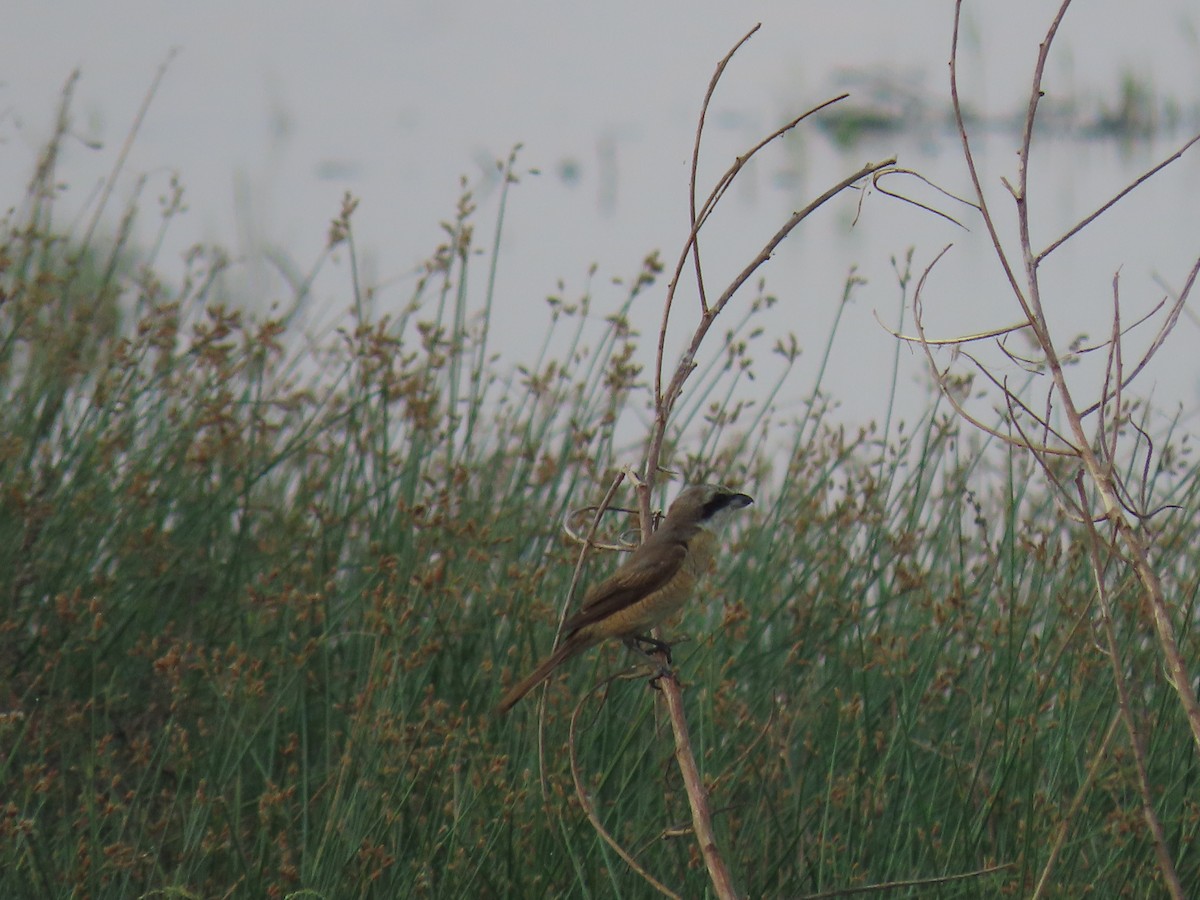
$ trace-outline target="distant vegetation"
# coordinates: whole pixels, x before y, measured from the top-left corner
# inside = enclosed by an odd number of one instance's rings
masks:
[[[906,135],[923,138],[938,134],[952,140],[957,137],[953,114],[941,85],[934,89],[890,71],[848,70],[833,79],[834,88],[852,91],[853,101],[833,109],[817,121],[818,128],[844,150],[851,150],[866,140],[891,135]],[[1040,131],[1083,139],[1112,139],[1128,142],[1200,131],[1200,107],[1159,92],[1149,79],[1127,68],[1121,72],[1110,96],[1082,97],[1049,93],[1044,99],[1039,113]],[[984,113],[968,103],[965,111],[969,122],[990,130],[1018,133],[1024,124],[1025,109],[1015,109],[1006,114]]]

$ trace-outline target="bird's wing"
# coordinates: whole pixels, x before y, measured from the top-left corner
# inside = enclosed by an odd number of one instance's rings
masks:
[[[665,546],[660,546],[652,553],[644,553],[648,545],[644,545],[608,579],[598,585],[586,596],[580,611],[564,622],[564,632],[568,634],[607,617],[645,597],[671,580],[679,571],[687,555],[687,548],[683,543],[674,542]]]

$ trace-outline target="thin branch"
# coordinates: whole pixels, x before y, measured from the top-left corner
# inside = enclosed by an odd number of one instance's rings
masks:
[[[1008,259],[986,200],[965,125],[958,85],[958,46],[961,24],[962,0],[956,0],[953,25],[950,64],[950,80],[951,98],[955,121],[964,153],[964,157],[976,196],[980,213],[999,261],[1011,288],[1026,317],[1032,320],[1032,312],[1017,281],[1015,273]]]
[[[1043,94],[1041,87],[1045,68],[1053,41],[1072,0],[1063,0],[1040,45],[1029,96],[1029,100],[1018,157],[1018,187],[1013,193],[1016,205],[1019,240],[1025,268],[1028,303],[1022,307],[1029,317],[1035,333],[1047,356],[1048,363],[1057,380],[1061,381],[1061,370],[1040,299],[1040,287],[1036,276],[1037,264],[1033,258],[1031,247],[1028,196],[1028,178],[1031,146],[1038,105]],[[1070,403],[1069,395],[1064,401]]]
[[[946,382],[946,374],[939,369],[933,357],[931,346],[925,339],[923,323],[921,295],[926,281],[932,270],[952,245],[947,245],[934,259],[921,275],[914,296],[914,324],[917,329],[919,338],[917,342],[922,348],[938,388],[958,415],[974,427],[994,437],[1008,445],[1042,452],[1053,455],[1076,456],[1077,452],[1069,450],[1061,450],[1044,446],[1040,447],[1013,439],[1012,436],[984,423],[969,412],[962,404]]]
[[[635,872],[662,895],[681,900],[681,896],[658,880],[638,862],[636,858],[613,838],[600,819],[584,785],[576,750],[578,745],[577,736],[577,724],[580,713],[591,694],[622,676],[616,675],[602,682],[578,703],[572,713],[569,726],[568,748],[571,771],[577,798],[594,830],[609,847]]]
[[[1114,274],[1112,284],[1113,299],[1112,330],[1105,368],[1105,376],[1100,395],[1105,402],[1100,405],[1097,430],[1098,445],[1106,456],[1110,473],[1114,472],[1121,413],[1121,397],[1123,385],[1123,360],[1120,321],[1119,272]],[[1113,397],[1114,420],[1110,428],[1106,426],[1106,411],[1110,404],[1107,400]],[[1116,389],[1112,390],[1112,379],[1116,372]]]
[[[1045,374],[1045,365],[1044,360],[1019,355],[1008,347],[1004,341],[997,341],[997,348],[1008,360],[1031,376],[1040,376]]]
[[[798,212],[794,213],[766,244],[756,257],[737,275],[723,293],[713,308],[713,315],[717,314],[727,304],[734,294],[762,264],[769,260],[778,246],[791,232],[797,226],[814,211],[840,193],[869,175],[879,172],[895,164],[896,158],[890,158],[878,163],[868,163],[823,193]]]
[[[1121,200],[1159,172],[1182,157],[1185,152],[1200,141],[1200,134],[1196,134],[1176,151],[1176,152],[1147,171],[1101,206],[1074,226],[1036,255],[1034,264],[1038,264],[1068,240],[1080,232]]]
[[[739,155],[711,191],[702,208],[698,219],[699,227],[703,226],[715,210],[720,200],[728,190],[741,170],[764,148],[795,128],[803,121],[821,111],[849,97],[849,93],[843,93],[825,100],[790,120],[765,137],[743,154]]]
[[[696,208],[696,188],[698,173],[698,164],[703,132],[709,107],[718,83],[731,59],[736,53],[761,27],[761,23],[757,23],[734,46],[719,63],[711,79],[703,101],[697,124],[692,155],[689,189],[689,209],[691,229],[691,245],[702,315],[708,309],[698,243],[699,225]]]
[[[728,868],[720,853],[712,823],[712,815],[709,803],[709,793],[700,774],[691,742],[680,686],[676,676],[661,679],[662,695],[667,707],[675,743],[675,754],[689,803],[694,834],[716,895],[723,900],[737,900],[738,895]]]
[[[958,196],[936,184],[921,174],[907,168],[893,168],[873,176],[872,184],[880,193],[902,202],[908,203],[916,207],[948,221],[961,228],[965,231],[970,231],[967,227],[949,214],[936,209],[929,205],[886,189],[881,184],[883,178],[892,175],[907,175],[915,178],[947,197],[979,211],[979,205]]]
[[[1078,813],[1093,785],[1107,754],[1109,745],[1123,719],[1119,710],[1114,716],[1099,746],[1094,754],[1083,783],[1079,787],[1073,800],[1058,827],[1049,855],[1043,867],[1030,900],[1040,900],[1045,896],[1050,877],[1067,836],[1070,824]]]
[[[1148,499],[1146,491],[1150,481],[1149,471],[1154,452],[1153,442],[1149,434],[1139,425],[1130,419],[1130,424],[1147,443],[1147,449],[1142,474],[1140,504],[1143,508],[1147,505]],[[1139,511],[1133,514],[1142,520],[1148,520],[1167,510],[1183,510],[1183,505],[1170,503],[1172,504],[1161,504],[1150,511]]]
[[[590,539],[588,534],[579,533],[573,524],[573,520],[586,513],[594,514],[590,527],[589,534],[595,534],[595,515],[600,514],[601,510],[605,512],[615,512],[636,515],[638,510],[626,507],[608,506],[605,510],[602,506],[590,505],[569,510],[563,518],[562,529],[571,541],[580,545],[585,545],[592,550],[603,550],[615,552],[631,552],[637,548],[638,544],[630,543],[603,542]]]
[[[1077,456],[1078,452],[1068,439],[1051,426],[1048,415],[1036,413],[1008,386],[1007,379],[1003,382],[996,379],[992,372],[968,354],[964,353],[976,366],[982,374],[998,388],[1006,399],[1010,418],[1015,419],[1017,407],[1024,413],[1047,435],[1052,435],[1065,446],[1057,449],[1046,444],[1025,443],[1021,445],[1024,449],[1059,456]]]
[[[1164,344],[1167,337],[1173,330],[1185,306],[1186,301],[1200,274],[1200,257],[1198,257],[1187,278],[1183,289],[1169,311],[1158,333],[1131,373],[1122,383],[1122,388],[1127,389],[1132,382],[1146,367],[1152,358]],[[1082,419],[1097,409],[1102,400],[1087,407],[1078,414]]]
[[[656,475],[670,415],[686,380],[695,368],[694,359],[712,323],[740,287],[771,257],[778,246],[800,222],[825,203],[860,180],[895,163],[894,158],[878,163],[869,163],[828,190],[790,217],[749,264],[732,281],[719,298],[702,317],[687,348],[681,356],[671,380],[664,391],[662,387],[662,374],[667,330],[672,303],[674,285],[669,288],[659,333],[655,379],[655,428],[643,462],[642,475],[647,484],[647,490],[643,495],[643,512],[647,512],[649,491]]]
[[[848,97],[845,93],[818,104],[781,126],[745,153],[740,155],[721,177],[706,199],[699,212],[694,212],[695,200],[695,172],[693,168],[690,204],[693,210],[691,230],[677,260],[665,299],[656,357],[655,378],[655,398],[662,396],[662,378],[665,355],[665,337],[675,294],[683,271],[700,231],[731,184],[747,163],[763,148],[789,131],[810,116]],[[705,293],[702,303],[702,318],[710,316]],[[728,56],[718,68],[714,80],[723,72]],[[754,31],[752,30],[735,48],[739,47]],[[710,86],[710,95],[715,86],[715,80]]]
[[[618,472],[601,502],[596,508],[596,512],[589,530],[583,541],[568,590],[560,611],[559,619],[552,650],[556,650],[562,638],[562,631],[579,584],[586,559],[600,524],[627,472],[623,470]],[[543,798],[550,796],[546,762],[546,700],[549,681],[543,684],[539,694],[538,709],[538,749],[539,769]]]
[[[881,326],[896,338],[902,341],[910,343],[923,343],[932,346],[958,346],[977,341],[985,340],[1015,333],[1029,327],[1028,322],[1023,322],[987,331],[947,338],[927,338],[923,341],[921,337],[908,335],[893,330],[881,320],[876,312],[875,318]]]
[[[1005,336],[1029,327],[1027,322],[976,335],[964,336],[960,338],[936,339],[930,342],[934,345],[949,345],[996,336]],[[1033,373],[1033,367],[1039,369],[1044,368],[1044,361],[1018,355],[1002,342],[998,342],[998,349],[1014,363]],[[1110,348],[1112,344],[1112,337],[1101,342],[1076,349],[1062,356],[1064,362],[1082,357],[1098,350]],[[1153,317],[1166,304],[1164,299],[1143,316],[1120,331],[1119,336],[1124,337]],[[904,340],[913,339],[893,332],[894,336]]]
[[[1119,332],[1120,337],[1126,336],[1157,314],[1165,305],[1166,299],[1160,301],[1149,311]],[[1113,339],[1109,338],[1099,343],[1082,347],[1063,358],[1081,357],[1092,352],[1110,347]]]
[[[812,894],[802,895],[801,900],[828,900],[839,897],[851,896],[856,894],[871,893],[952,883],[985,876],[1013,868],[1016,864],[1011,862],[983,868],[974,871],[937,877],[895,881],[838,889]]]
[[[1089,538],[1088,552],[1101,611],[1101,621],[1108,655],[1112,667],[1114,684],[1118,693],[1119,713],[1125,725],[1133,755],[1140,793],[1143,814],[1158,860],[1160,872],[1174,900],[1184,900],[1185,895],[1169,850],[1162,825],[1153,806],[1153,792],[1146,765],[1145,736],[1137,726],[1133,712],[1130,692],[1121,661],[1120,650],[1112,620],[1112,611],[1105,582],[1100,550],[1101,538],[1094,524],[1088,520],[1085,524]],[[1083,483],[1083,472],[1076,476],[1076,487],[1082,503],[1086,503],[1086,494]],[[1109,546],[1110,559],[1116,547]]]

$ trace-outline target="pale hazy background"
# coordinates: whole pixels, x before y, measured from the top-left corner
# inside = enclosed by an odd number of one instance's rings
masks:
[[[142,236],[153,230],[153,203],[177,173],[187,190],[188,214],[172,229],[164,263],[200,240],[224,244],[245,260],[237,275],[251,306],[286,297],[285,284],[257,260],[263,247],[275,248],[305,270],[318,255],[345,190],[361,199],[354,231],[382,312],[409,299],[415,267],[442,237],[437,223],[452,216],[461,174],[476,187],[486,224],[495,217],[492,163],[520,141],[519,170],[539,169],[512,194],[500,261],[494,345],[515,363],[541,331],[545,298],[563,280],[568,297],[584,289],[593,262],[596,311],[607,312],[624,296],[607,278],[632,275],[651,248],[673,261],[687,232],[687,170],[696,115],[715,62],[757,21],[764,26],[731,64],[714,103],[702,166],[710,182],[736,154],[789,117],[846,88],[856,105],[898,113],[908,127],[883,132],[843,149],[814,127],[762,158],[747,174],[706,243],[712,286],[737,270],[796,207],[861,165],[893,154],[949,189],[965,193],[966,181],[955,135],[945,127],[951,2],[616,2],[582,5],[551,2],[247,3],[242,0],[18,3],[9,5],[0,34],[0,181],[6,206],[17,203],[41,142],[49,135],[59,91],[74,67],[83,71],[74,103],[75,135],[59,173],[70,186],[62,210],[83,209],[108,171],[158,67],[174,56],[120,180],[120,201],[148,174]],[[1066,16],[1044,86],[1070,123],[1034,146],[1034,232],[1044,244],[1200,130],[1200,9],[1185,0],[1133,5],[1125,0],[1079,1]],[[900,300],[890,261],[913,247],[918,269],[955,241],[927,296],[929,328],[939,334],[984,330],[1016,319],[979,229],[969,234],[913,208],[873,194],[852,228],[858,195],[851,192],[801,227],[763,273],[780,301],[771,332],[795,331],[806,352],[786,404],[805,396],[850,266],[869,278],[847,313],[826,384],[852,422],[884,414],[895,343],[874,320],[897,321]],[[1195,149],[1087,236],[1069,242],[1045,267],[1055,323],[1064,337],[1107,332],[1113,273],[1120,267],[1127,322],[1148,309],[1181,281],[1200,247],[1200,149]],[[1043,0],[966,3],[962,73],[967,100],[988,120],[978,142],[994,204],[1004,202],[999,179],[1015,173],[1017,135],[1005,125],[1024,108],[1036,49],[1057,5]],[[1189,430],[1199,431],[1200,375],[1196,318],[1185,316],[1159,365],[1138,385],[1168,416],[1181,412]],[[1147,129],[1142,137],[1083,135],[1079,126],[1120,111],[1123,86],[1134,85]],[[345,262],[319,281],[310,328],[326,329],[351,302]],[[921,359],[905,350],[901,355],[902,410],[921,409],[927,380]],[[646,330],[652,329],[663,293],[656,289],[637,313]]]

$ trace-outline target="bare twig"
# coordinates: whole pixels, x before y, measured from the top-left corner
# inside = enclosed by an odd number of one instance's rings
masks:
[[[1117,450],[1117,442],[1120,430],[1121,408],[1121,397],[1123,386],[1123,361],[1120,319],[1119,273],[1113,275],[1112,287],[1113,295],[1112,333],[1109,345],[1105,368],[1105,376],[1100,396],[1104,402],[1098,408],[1097,443],[1106,456],[1110,471],[1114,469]],[[1110,427],[1106,427],[1106,411],[1111,405],[1115,419]],[[1115,376],[1115,387],[1113,383],[1114,372]]]
[[[681,896],[654,877],[632,854],[616,841],[601,821],[585,787],[576,752],[577,742],[577,724],[582,709],[593,692],[607,686],[613,679],[623,677],[619,674],[602,682],[577,704],[570,718],[568,747],[571,771],[577,797],[592,827],[601,838],[626,864],[652,887],[664,896],[682,900]]]
[[[894,167],[886,171],[878,173],[872,178],[872,184],[880,193],[902,202],[908,203],[950,222],[964,230],[968,230],[964,224],[948,214],[929,205],[884,188],[881,183],[884,177],[896,175],[906,175],[914,178],[929,186],[946,197],[957,201],[974,209],[978,209],[977,205],[964,199],[941,187],[919,173],[909,169]]]
[[[925,343],[935,347],[940,346],[959,347],[968,343],[1002,337],[1017,333],[1029,327],[1028,322],[1024,321],[1007,326],[1003,326],[985,331],[945,338],[926,338]],[[1127,335],[1161,311],[1166,302],[1164,299],[1135,321],[1120,331],[1120,336]],[[896,331],[880,319],[878,313],[873,311],[876,321],[895,338],[908,343],[922,343],[921,339],[914,335],[909,335]],[[1111,338],[1098,343],[1076,348],[1071,355],[1075,357],[1081,357],[1097,350],[1110,348],[1112,342]],[[1036,364],[1035,360],[1018,357],[1001,344],[1000,349],[1011,359],[1023,366]]]
[[[669,320],[680,278],[690,256],[696,256],[696,264],[699,265],[697,243],[699,232],[729,187],[748,162],[763,148],[789,131],[810,116],[850,96],[844,93],[819,104],[781,126],[746,152],[737,157],[713,188],[698,212],[696,208],[696,185],[699,144],[694,151],[690,185],[689,207],[692,221],[691,230],[677,261],[667,290],[656,358],[655,379],[655,396],[661,396],[665,349],[666,326]],[[702,318],[711,316],[703,283],[702,274],[698,274]],[[705,98],[705,111],[717,83],[714,79]],[[723,72],[728,60],[728,55],[718,67],[715,79]],[[739,42],[735,50],[757,30],[757,26]],[[696,139],[698,143],[702,131],[698,128]]]
[[[636,549],[637,544],[610,542],[603,542],[588,538],[590,534],[594,534],[595,530],[594,520],[596,515],[602,510],[602,506],[589,505],[570,510],[564,517],[562,525],[563,530],[569,539],[577,544],[584,545],[593,550],[604,550],[616,552],[630,552]],[[579,533],[572,521],[586,513],[592,516],[588,534]],[[610,505],[603,511],[625,513],[631,515],[637,514],[637,510],[624,507],[618,507]]]
[[[1122,721],[1122,715],[1119,710],[1114,716],[1099,746],[1093,755],[1087,773],[1070,806],[1058,826],[1056,835],[1030,900],[1039,900],[1046,896],[1050,878],[1068,834],[1071,824],[1091,789],[1106,757],[1109,746],[1118,726]]]
[[[965,161],[976,195],[976,206],[1025,322],[1000,334],[1028,327],[1042,358],[1023,361],[1000,342],[1000,349],[1016,364],[1034,366],[1049,376],[1045,412],[1035,413],[1004,380],[997,379],[977,360],[964,353],[1003,394],[1008,425],[1019,437],[1015,439],[977,421],[959,403],[951,386],[950,369],[939,369],[924,331],[921,301],[924,276],[913,300],[918,341],[939,386],[959,415],[984,431],[1030,451],[1070,517],[1084,524],[1106,640],[1124,721],[1134,755],[1147,830],[1158,855],[1159,869],[1173,896],[1184,896],[1163,831],[1155,813],[1145,758],[1145,738],[1137,726],[1113,628],[1105,578],[1105,560],[1119,560],[1131,567],[1142,589],[1167,675],[1188,721],[1196,748],[1200,751],[1200,704],[1178,643],[1165,590],[1151,558],[1151,536],[1142,526],[1146,496],[1136,504],[1117,467],[1120,437],[1127,422],[1125,391],[1163,346],[1174,327],[1200,272],[1200,258],[1192,267],[1184,287],[1166,311],[1156,335],[1132,369],[1125,365],[1119,277],[1114,275],[1112,317],[1109,338],[1097,347],[1063,354],[1055,345],[1043,307],[1038,267],[1048,255],[1197,143],[1200,135],[1188,141],[1174,155],[1148,171],[1035,255],[1032,248],[1029,185],[1032,143],[1047,59],[1071,0],[1062,0],[1039,46],[1018,153],[1018,170],[1013,182],[1002,179],[1016,210],[1016,243],[1022,261],[1020,277],[1002,238],[981,183],[966,127],[958,87],[958,44],[962,1],[956,2],[950,65],[951,98]],[[1098,401],[1081,409],[1066,378],[1065,363],[1073,356],[1101,347],[1108,349]],[[1054,453],[1077,459],[1076,496],[1071,496],[1062,473],[1049,464]],[[1034,441],[1024,428],[1030,422],[1062,442],[1062,448]],[[1037,896],[1043,892],[1063,836],[1061,832],[1037,887]],[[1099,411],[1094,435],[1084,429],[1084,417]],[[957,352],[975,335],[943,342]],[[1110,539],[1101,542],[1099,523],[1107,524]],[[1142,474],[1144,486],[1148,479],[1149,455]]]
[[[1034,262],[1038,264],[1073,236],[1077,234],[1106,212],[1121,200],[1159,172],[1182,157],[1184,153],[1200,140],[1200,134],[1197,134],[1180,147],[1176,152],[1153,167],[1124,188],[1108,201],[1067,231],[1037,254]]]
[[[1200,258],[1198,258],[1185,281],[1184,287],[1168,311],[1157,334],[1132,371],[1121,383],[1121,388],[1128,388],[1133,381],[1145,368],[1153,357],[1163,345],[1176,324],[1200,272]]]
[[[660,327],[655,378],[655,423],[642,468],[642,476],[648,485],[652,485],[656,475],[670,415],[687,379],[695,368],[695,357],[713,322],[739,289],[772,255],[780,243],[808,216],[822,205],[860,180],[894,164],[894,158],[878,163],[869,163],[825,192],[805,207],[792,215],[745,268],[732,280],[715,303],[711,304],[701,317],[690,342],[680,359],[671,380],[664,390],[662,383],[666,336],[673,302],[674,285],[669,290]],[[649,489],[643,495],[643,516],[649,513]]]
[[[1119,714],[1125,725],[1133,755],[1139,788],[1143,814],[1158,858],[1159,869],[1174,900],[1184,900],[1185,895],[1168,846],[1164,831],[1153,805],[1153,792],[1146,765],[1145,736],[1135,720],[1129,688],[1122,665],[1120,652],[1113,624],[1112,610],[1104,577],[1104,566],[1100,549],[1102,540],[1094,524],[1090,521],[1085,523],[1088,535],[1088,551],[1101,613],[1101,624],[1105,639],[1106,651],[1112,667],[1114,684],[1118,694]],[[1081,504],[1087,503],[1082,471],[1076,478],[1076,485]],[[1110,556],[1115,552],[1115,547],[1108,547]]]
[[[1013,867],[1015,863],[1006,863],[982,868],[975,871],[937,877],[895,881],[838,889],[812,894],[803,895],[801,900],[826,900],[859,894],[889,891],[951,883],[987,876]]]
[[[1071,2],[1063,1],[1040,44],[1018,157],[1019,162],[1016,186],[1009,186],[1017,212],[1018,239],[1024,266],[1024,284],[1019,285],[990,210],[976,168],[964,122],[957,82],[958,44],[962,0],[956,6],[950,70],[952,102],[970,176],[976,192],[980,213],[1015,297],[1040,348],[1070,436],[1069,442],[1093,485],[1100,509],[1097,515],[1084,517],[1108,520],[1146,592],[1147,603],[1169,678],[1185,712],[1196,746],[1200,751],[1200,705],[1180,650],[1162,582],[1150,561],[1148,536],[1127,518],[1120,480],[1111,461],[1114,454],[1111,443],[1097,454],[1084,428],[1083,417],[1110,402],[1136,378],[1162,346],[1173,327],[1200,271],[1199,258],[1146,354],[1128,375],[1123,374],[1123,366],[1118,367],[1116,384],[1097,403],[1080,410],[1065,376],[1063,361],[1051,337],[1041,303],[1038,265],[1048,251],[1034,255],[1030,233],[1028,182],[1030,152],[1043,74],[1053,40]],[[1095,213],[1066,234],[1068,238],[1096,219]],[[1163,168],[1160,164],[1134,183],[1135,187]],[[1194,141],[1185,145],[1169,162],[1191,146]],[[946,377],[933,366],[940,381]],[[1046,452],[1046,448],[1030,448],[1037,452]],[[1110,344],[1110,355],[1119,352]],[[1122,334],[1118,325],[1113,335]]]
[[[721,854],[712,825],[712,815],[709,803],[709,792],[703,782],[692,746],[679,681],[674,677],[661,679],[662,695],[666,703],[675,743],[675,754],[689,803],[693,831],[717,898],[735,900],[738,896],[730,871]]]
[[[929,275],[940,260],[949,250],[951,245],[947,245],[934,259],[922,274],[914,294],[914,324],[918,333],[917,343],[921,346],[938,388],[959,416],[978,429],[1009,445],[1053,455],[1075,456],[1073,449],[1055,448],[1044,445],[1035,445],[1019,440],[983,422],[967,410],[948,382],[948,372],[940,369],[933,357],[930,343],[925,339],[922,308],[922,295],[925,283]]]
[[[960,335],[948,338],[935,338],[907,335],[894,330],[880,319],[876,313],[875,318],[883,328],[899,340],[910,343],[923,344],[930,346],[946,346],[959,347],[968,343],[995,338],[1018,332],[1028,326],[1028,322],[1022,322],[1012,325],[966,335]],[[947,247],[942,251],[942,255],[951,248]]]
[[[1030,310],[1005,252],[987,203],[966,128],[958,87],[958,45],[963,0],[956,0],[953,26],[950,65],[950,83],[952,107],[958,132],[963,148],[964,158],[977,200],[977,205],[995,251],[1011,288],[1028,321],[1032,319]]]
[[[1075,456],[1076,452],[1067,438],[1060,433],[1050,424],[1049,415],[1035,412],[1009,387],[1007,380],[999,381],[990,370],[968,354],[962,354],[973,361],[979,371],[1001,391],[1008,408],[1009,419],[1014,421],[1018,419],[1017,410],[1026,415],[1048,436],[1052,435],[1063,443],[1063,447],[1051,447],[1044,439],[1040,442],[1018,444],[1023,448],[1060,456]]]
[[[562,604],[552,652],[558,647],[562,637],[562,631],[575,595],[590,548],[594,546],[593,539],[598,530],[604,514],[608,510],[617,491],[627,474],[625,469],[617,474],[601,502],[597,507],[589,530],[583,541],[569,588]],[[540,777],[543,797],[549,797],[546,760],[546,699],[549,683],[547,682],[539,693],[538,712],[538,752]]]
[[[819,103],[779,127],[745,152],[738,156],[718,181],[704,202],[696,222],[696,228],[702,228],[743,168],[764,148],[795,128],[803,121],[821,111],[849,97],[849,93],[842,93]]]
[[[710,103],[726,67],[741,46],[747,42],[761,27],[761,23],[757,23],[735,45],[719,63],[711,79],[703,101],[700,114],[698,118],[691,163],[689,198],[689,208],[691,228],[690,246],[692,251],[700,304],[702,313],[707,312],[707,300],[705,290],[698,238],[702,219],[697,216],[696,201],[696,185],[698,174],[698,162],[704,128]],[[681,267],[676,270],[673,282],[678,280]],[[687,257],[686,247],[681,262]]]
[[[684,384],[696,367],[695,358],[712,325],[736,293],[794,229],[817,208],[854,184],[895,164],[894,158],[880,163],[868,163],[791,216],[713,302],[706,288],[699,246],[699,234],[734,180],[752,157],[808,117],[847,95],[835,97],[790,120],[735,159],[701,205],[697,203],[698,158],[707,111],[719,81],[733,56],[757,30],[757,25],[718,63],[705,95],[693,149],[689,199],[690,229],[667,289],[659,332],[654,375],[654,421],[640,471],[639,498],[643,536],[649,536],[653,527],[649,504],[659,471],[667,429]],[[664,678],[660,683],[673,729],[676,757],[688,797],[693,830],[716,896],[723,898],[737,898],[733,879],[717,845],[708,798],[691,743],[680,686],[676,678]],[[682,272],[691,257],[698,288],[700,320],[685,351],[679,359],[669,382],[664,387],[664,364],[667,333]]]

